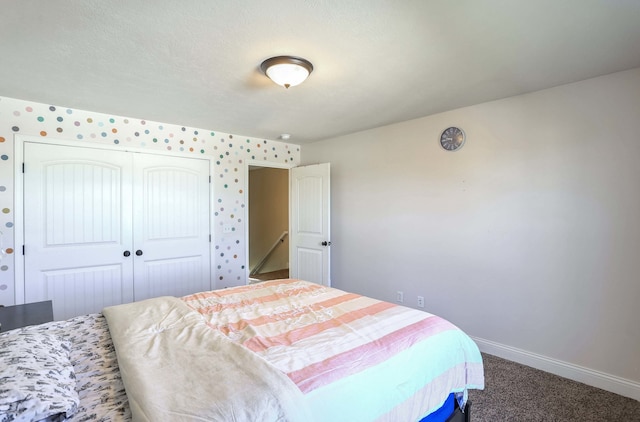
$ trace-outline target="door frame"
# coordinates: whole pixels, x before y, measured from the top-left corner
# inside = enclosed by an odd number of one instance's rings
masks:
[[[288,229],[290,234],[291,226],[291,215],[290,200],[291,194],[289,186],[290,180],[290,170],[298,165],[293,164],[284,164],[255,160],[245,160],[245,184],[244,201],[246,205],[244,218],[245,224],[245,276],[246,284],[249,284],[249,278],[251,269],[249,267],[249,236],[250,232],[249,219],[249,188],[249,175],[250,167],[258,167],[279,169],[283,169],[287,170],[288,183],[287,188],[289,192],[288,197]],[[289,248],[289,253],[290,251],[291,245]]]
[[[213,240],[214,217],[213,213],[214,205],[213,160],[211,156],[196,156],[186,153],[151,150],[139,147],[119,146],[58,138],[50,137],[40,137],[32,135],[14,134],[14,227],[14,301],[16,305],[25,304],[25,277],[24,270],[25,260],[21,250],[24,245],[24,178],[22,170],[22,163],[24,163],[24,142],[84,148],[110,150],[128,152],[199,159],[208,161],[209,167],[209,228],[210,240],[209,244],[210,266],[210,281],[215,277],[216,259],[212,246]]]

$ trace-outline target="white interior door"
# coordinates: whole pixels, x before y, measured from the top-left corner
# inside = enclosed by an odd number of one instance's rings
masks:
[[[132,180],[130,157],[125,152],[33,143],[24,143],[24,184],[25,302],[53,300],[54,319],[65,319],[78,315],[101,311],[102,307],[133,301],[132,258],[123,256],[123,251],[131,250]]]
[[[210,270],[209,162],[205,160],[143,154],[134,154],[134,179],[140,183],[135,183],[133,188],[134,204],[134,273],[135,285],[134,300],[138,300],[165,295],[174,296],[181,296],[211,289]]]
[[[330,167],[329,163],[298,167],[291,169],[290,184],[291,205],[290,222],[290,277],[297,278],[325,285],[330,287]]]
[[[100,312],[104,307],[162,295],[180,296],[210,289],[209,164],[207,160],[32,142],[24,142],[24,227],[25,303],[53,300],[54,319],[58,320],[89,313]]]

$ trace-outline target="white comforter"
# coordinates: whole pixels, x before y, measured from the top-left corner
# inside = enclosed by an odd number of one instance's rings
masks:
[[[287,376],[257,355],[236,344],[209,326],[201,315],[190,308],[180,298],[162,297],[134,303],[106,308],[103,312],[107,320],[116,350],[122,377],[135,421],[311,421],[311,417],[302,394],[298,388]]]

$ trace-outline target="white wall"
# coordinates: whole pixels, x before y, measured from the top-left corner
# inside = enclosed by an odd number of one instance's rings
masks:
[[[175,124],[149,121],[131,117],[115,116],[93,111],[80,110],[9,98],[0,96],[0,305],[12,305],[25,299],[16,297],[15,281],[16,267],[24,264],[20,256],[16,256],[16,251],[21,251],[22,245],[15,245],[15,232],[23,228],[15,226],[16,219],[14,193],[16,185],[14,166],[19,166],[13,140],[16,134],[38,136],[45,140],[59,139],[84,144],[103,144],[125,149],[130,148],[161,151],[171,154],[191,156],[210,157],[213,163],[212,240],[212,285],[217,288],[246,284],[246,217],[245,194],[248,182],[245,178],[247,161],[259,161],[267,164],[291,166],[298,164],[300,157],[300,148],[296,145],[276,141],[247,137],[199,128],[187,127]],[[232,232],[225,232],[224,227],[230,227]]]
[[[332,286],[394,302],[397,289],[405,292],[405,305],[416,307],[416,295],[426,296],[426,310],[446,317],[473,336],[600,374],[630,381],[632,388],[640,386],[640,158],[640,68],[558,87],[310,144],[302,148],[302,163],[332,162]],[[467,133],[467,144],[458,152],[446,152],[438,145],[439,132],[451,125],[460,125]]]

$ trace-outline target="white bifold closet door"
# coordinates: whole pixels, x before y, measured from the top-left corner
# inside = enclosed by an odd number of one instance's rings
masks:
[[[209,196],[209,164],[207,160],[48,144],[24,142],[24,187],[25,299],[26,303],[47,300],[53,300],[54,319],[58,320],[88,313],[100,312],[103,307],[164,295],[179,296],[210,289]]]
[[[205,160],[143,154],[134,154],[133,195],[133,242],[132,255],[134,263],[134,301],[160,296],[181,296],[211,289],[210,268],[209,162]]]

